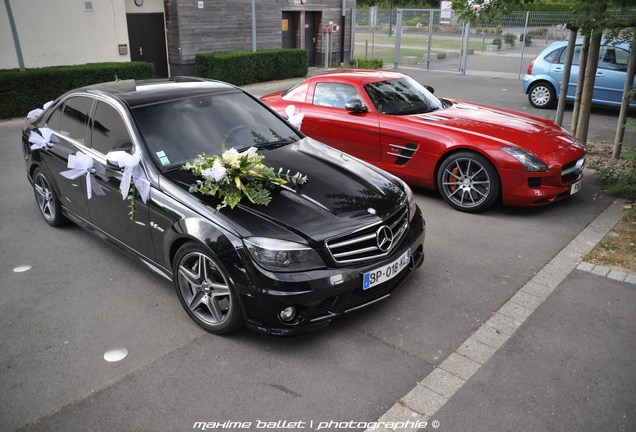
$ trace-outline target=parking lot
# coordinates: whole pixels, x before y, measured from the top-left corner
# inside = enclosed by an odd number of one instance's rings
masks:
[[[424,265],[394,297],[344,317],[320,332],[294,338],[277,338],[242,330],[228,338],[206,334],[190,320],[180,306],[171,284],[96,237],[72,225],[56,230],[42,222],[24,171],[20,147],[21,119],[0,122],[0,148],[4,157],[0,180],[1,201],[0,324],[0,430],[192,430],[194,422],[371,421],[379,417],[427,375],[615,200],[588,174],[580,192],[566,200],[544,208],[520,210],[496,206],[483,214],[473,215],[454,211],[434,192],[414,190],[427,223]],[[404,70],[419,81],[434,86],[436,94],[506,107],[547,116],[555,112],[531,109],[518,81]],[[612,141],[618,111],[594,110],[589,137],[590,141]],[[102,358],[106,350],[124,346],[129,356],[112,364]],[[269,83],[247,87],[258,96],[290,83]],[[30,270],[17,272],[19,266],[30,266]]]

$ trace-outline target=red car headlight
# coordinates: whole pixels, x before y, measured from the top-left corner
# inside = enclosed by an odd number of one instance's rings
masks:
[[[540,172],[547,171],[547,167],[538,157],[531,153],[518,147],[504,146],[506,147],[501,147],[501,150],[509,154],[520,162],[524,167],[526,171],[536,172]]]

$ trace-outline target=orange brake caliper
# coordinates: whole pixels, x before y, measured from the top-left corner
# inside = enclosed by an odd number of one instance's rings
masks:
[[[449,177],[448,181],[451,182],[456,182],[460,179],[459,178],[455,176],[459,174],[459,169],[457,166],[451,170],[454,175],[449,175]],[[459,186],[455,185],[452,185],[449,187],[452,192],[454,192],[457,188]]]

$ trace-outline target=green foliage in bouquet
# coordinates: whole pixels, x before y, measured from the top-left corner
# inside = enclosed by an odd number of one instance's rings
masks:
[[[258,154],[256,147],[252,147],[241,154],[235,149],[226,150],[220,155],[207,156],[203,154],[198,156],[194,161],[186,163],[184,168],[194,173],[198,178],[188,191],[192,193],[197,192],[207,195],[217,196],[221,201],[217,207],[218,211],[228,205],[232,210],[245,196],[251,203],[267,206],[271,200],[271,194],[267,184],[276,184],[283,185],[290,182],[295,186],[301,185],[307,182],[307,177],[298,172],[292,176],[288,169],[285,173],[281,167],[277,172],[262,163],[264,156]]]

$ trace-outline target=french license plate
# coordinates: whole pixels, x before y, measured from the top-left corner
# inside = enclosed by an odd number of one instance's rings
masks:
[[[572,195],[576,193],[581,189],[582,181],[583,180],[579,180],[579,181],[571,185],[570,190],[570,195]]]
[[[363,274],[363,290],[366,290],[391,279],[398,275],[410,262],[410,249],[409,249],[394,261],[384,266]]]

